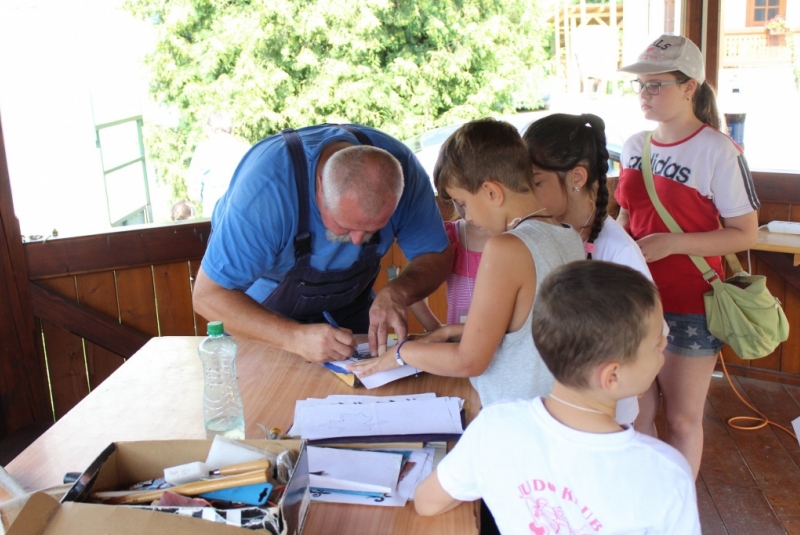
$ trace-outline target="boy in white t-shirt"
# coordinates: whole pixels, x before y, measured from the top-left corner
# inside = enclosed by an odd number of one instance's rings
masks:
[[[614,419],[617,400],[645,392],[662,366],[667,331],[656,287],[639,272],[624,266],[596,260],[572,262],[553,271],[538,290],[533,312],[533,338],[543,360],[556,379],[551,395],[544,398],[498,403],[483,409],[451,452],[416,490],[414,502],[419,515],[434,515],[448,510],[462,502],[484,498],[502,534],[700,534],[694,480],[688,463],[677,450],[658,440],[619,425]]]

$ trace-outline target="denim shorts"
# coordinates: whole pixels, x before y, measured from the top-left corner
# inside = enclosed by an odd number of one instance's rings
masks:
[[[667,339],[667,350],[676,355],[687,357],[705,357],[717,355],[721,350],[723,343],[709,332],[707,328],[706,316],[702,314],[674,314],[665,312],[664,317],[670,329]]]

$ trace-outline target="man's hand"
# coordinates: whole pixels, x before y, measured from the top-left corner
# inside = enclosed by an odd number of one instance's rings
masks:
[[[312,324],[310,325],[303,325],[298,328],[297,336],[292,351],[308,361],[317,363],[344,360],[352,355],[356,347],[356,343],[351,330],[342,328],[338,329],[325,324]]]
[[[387,371],[399,367],[395,355],[395,348],[392,348],[384,352],[378,357],[365,359],[357,363],[351,364],[347,366],[348,370],[356,374],[359,378],[363,377],[367,377],[381,371]]]
[[[404,299],[392,289],[391,285],[385,287],[378,292],[369,312],[370,324],[368,335],[370,352],[372,356],[385,353],[387,348],[387,339],[390,328],[394,329],[399,343],[406,339],[407,333],[408,312]]]

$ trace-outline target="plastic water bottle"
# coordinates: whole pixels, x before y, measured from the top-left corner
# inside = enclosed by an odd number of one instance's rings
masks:
[[[245,433],[243,405],[237,381],[235,361],[237,346],[232,338],[224,334],[223,322],[213,321],[208,323],[208,337],[201,342],[198,351],[204,368],[204,419],[207,439],[213,439],[216,434],[235,439],[245,439]]]

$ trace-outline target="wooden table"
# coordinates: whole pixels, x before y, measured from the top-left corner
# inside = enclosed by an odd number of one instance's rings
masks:
[[[793,265],[796,266],[800,265],[800,235],[770,232],[767,228],[760,228],[758,232],[758,237],[756,245],[751,248],[755,250],[788,253],[793,255]]]
[[[161,439],[205,439],[202,406],[203,375],[197,348],[202,337],[155,337],[5,468],[28,492],[59,484],[66,472],[83,470],[110,442]],[[309,363],[296,356],[261,345],[238,340],[237,372],[244,402],[247,438],[266,438],[257,424],[288,430],[292,422],[296,400],[333,394],[355,394],[388,395],[429,392],[466,399],[468,421],[474,417],[479,406],[478,396],[467,379],[445,378],[424,374],[399,380],[374,390],[352,389],[322,366]],[[464,504],[446,514],[431,518],[418,517],[409,502],[404,508],[311,503],[304,533],[329,535],[361,533],[380,534],[412,534],[427,533],[460,535],[477,533],[475,509],[471,503]]]

